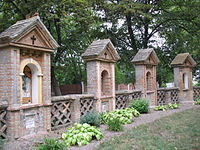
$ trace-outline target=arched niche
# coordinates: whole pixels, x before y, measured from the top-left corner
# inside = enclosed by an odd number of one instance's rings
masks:
[[[21,62],[20,67],[20,83],[21,103],[24,104],[35,104],[42,103],[42,73],[41,68],[38,62],[37,62],[31,58],[30,59],[26,59]]]
[[[101,95],[109,95],[110,93],[110,87],[108,86],[112,85],[110,83],[108,71],[104,70],[103,70],[101,74]]]
[[[183,84],[183,89],[188,89],[189,87],[189,81],[188,74],[187,73],[183,73],[183,78],[182,76]]]
[[[146,80],[147,84],[146,82],[147,90],[147,91],[151,91],[152,89],[152,77],[151,72],[148,71],[146,74]]]

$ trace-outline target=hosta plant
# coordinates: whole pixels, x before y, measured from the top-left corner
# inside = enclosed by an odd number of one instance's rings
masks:
[[[62,137],[67,144],[68,145],[76,145],[81,146],[86,145],[90,142],[91,142],[92,139],[95,139],[100,140],[103,136],[102,132],[95,126],[92,126],[88,124],[84,123],[85,124],[74,124],[74,126],[68,129],[66,133],[65,131],[62,135]]]
[[[179,104],[173,103],[175,104],[170,103],[166,106],[170,109],[177,109],[179,106]]]
[[[140,114],[136,109],[132,108],[126,108],[124,109],[116,110],[112,112],[105,113],[104,116],[104,120],[106,124],[107,124],[110,119],[118,118],[121,123],[124,124],[130,124],[133,120],[134,117],[138,117]]]
[[[194,104],[196,105],[200,105],[200,99],[196,99],[198,100],[195,100]]]
[[[156,111],[166,111],[167,110],[167,106],[163,105],[159,105],[161,106],[157,106],[153,109]]]

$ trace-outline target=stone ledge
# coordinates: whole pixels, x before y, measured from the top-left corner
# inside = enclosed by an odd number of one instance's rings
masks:
[[[166,90],[164,91],[173,90],[181,90],[177,87],[173,87],[169,88],[158,88],[157,91]]]
[[[80,99],[87,98],[92,98],[95,96],[92,94],[71,94],[71,95],[57,96],[52,97],[51,100],[53,102],[59,101],[72,100]]]
[[[20,110],[29,109],[40,107],[45,107],[53,105],[50,103],[48,104],[29,104],[18,106],[12,107],[8,107],[7,110],[10,111],[16,111]]]
[[[133,93],[142,92],[141,90],[119,90],[121,91],[116,91],[116,95],[125,94],[129,94]]]

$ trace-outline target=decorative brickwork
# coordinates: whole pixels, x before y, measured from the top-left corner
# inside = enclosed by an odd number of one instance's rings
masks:
[[[157,105],[165,105],[169,103],[179,103],[179,99],[178,95],[179,89],[177,88],[161,88],[157,90]]]
[[[194,100],[199,99],[200,97],[200,87],[193,87],[193,94]]]
[[[157,105],[165,105],[166,103],[166,91],[164,90],[159,90],[158,88],[157,93]]]
[[[116,103],[115,101],[116,107],[115,105],[116,109],[123,109],[127,107],[128,107],[129,103],[133,100],[141,97],[142,94],[141,91],[118,91],[116,94]]]
[[[171,103],[179,103],[179,99],[178,94],[179,90],[177,89],[172,89],[174,90],[170,90],[170,93]]]
[[[94,95],[88,94],[78,94],[76,95],[69,95],[52,97],[51,99],[53,104],[51,110],[51,126],[52,130],[55,130],[62,127],[66,127],[72,124],[72,123],[79,122],[81,115],[82,115],[89,111],[96,110],[95,106],[96,100],[94,99]]]
[[[71,124],[72,122],[71,118],[72,108],[72,100],[68,100],[66,101],[62,101],[54,102],[52,106],[51,113],[51,125],[52,129],[56,129],[58,128],[67,126]]]
[[[127,107],[129,99],[129,96],[127,95],[122,95],[124,94],[120,95],[116,95],[116,109],[123,109]]]
[[[97,101],[93,98],[81,98],[80,100],[80,104],[81,108],[80,106],[81,115],[83,115],[87,112],[95,110],[95,101]]]
[[[4,139],[7,137],[7,121],[6,117],[7,111],[5,107],[1,108],[0,106],[0,140],[1,138]]]

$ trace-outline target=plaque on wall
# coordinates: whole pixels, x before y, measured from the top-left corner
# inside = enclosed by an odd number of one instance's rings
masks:
[[[27,129],[30,128],[34,128],[35,126],[35,117],[33,116],[27,116],[25,119],[25,126]]]

